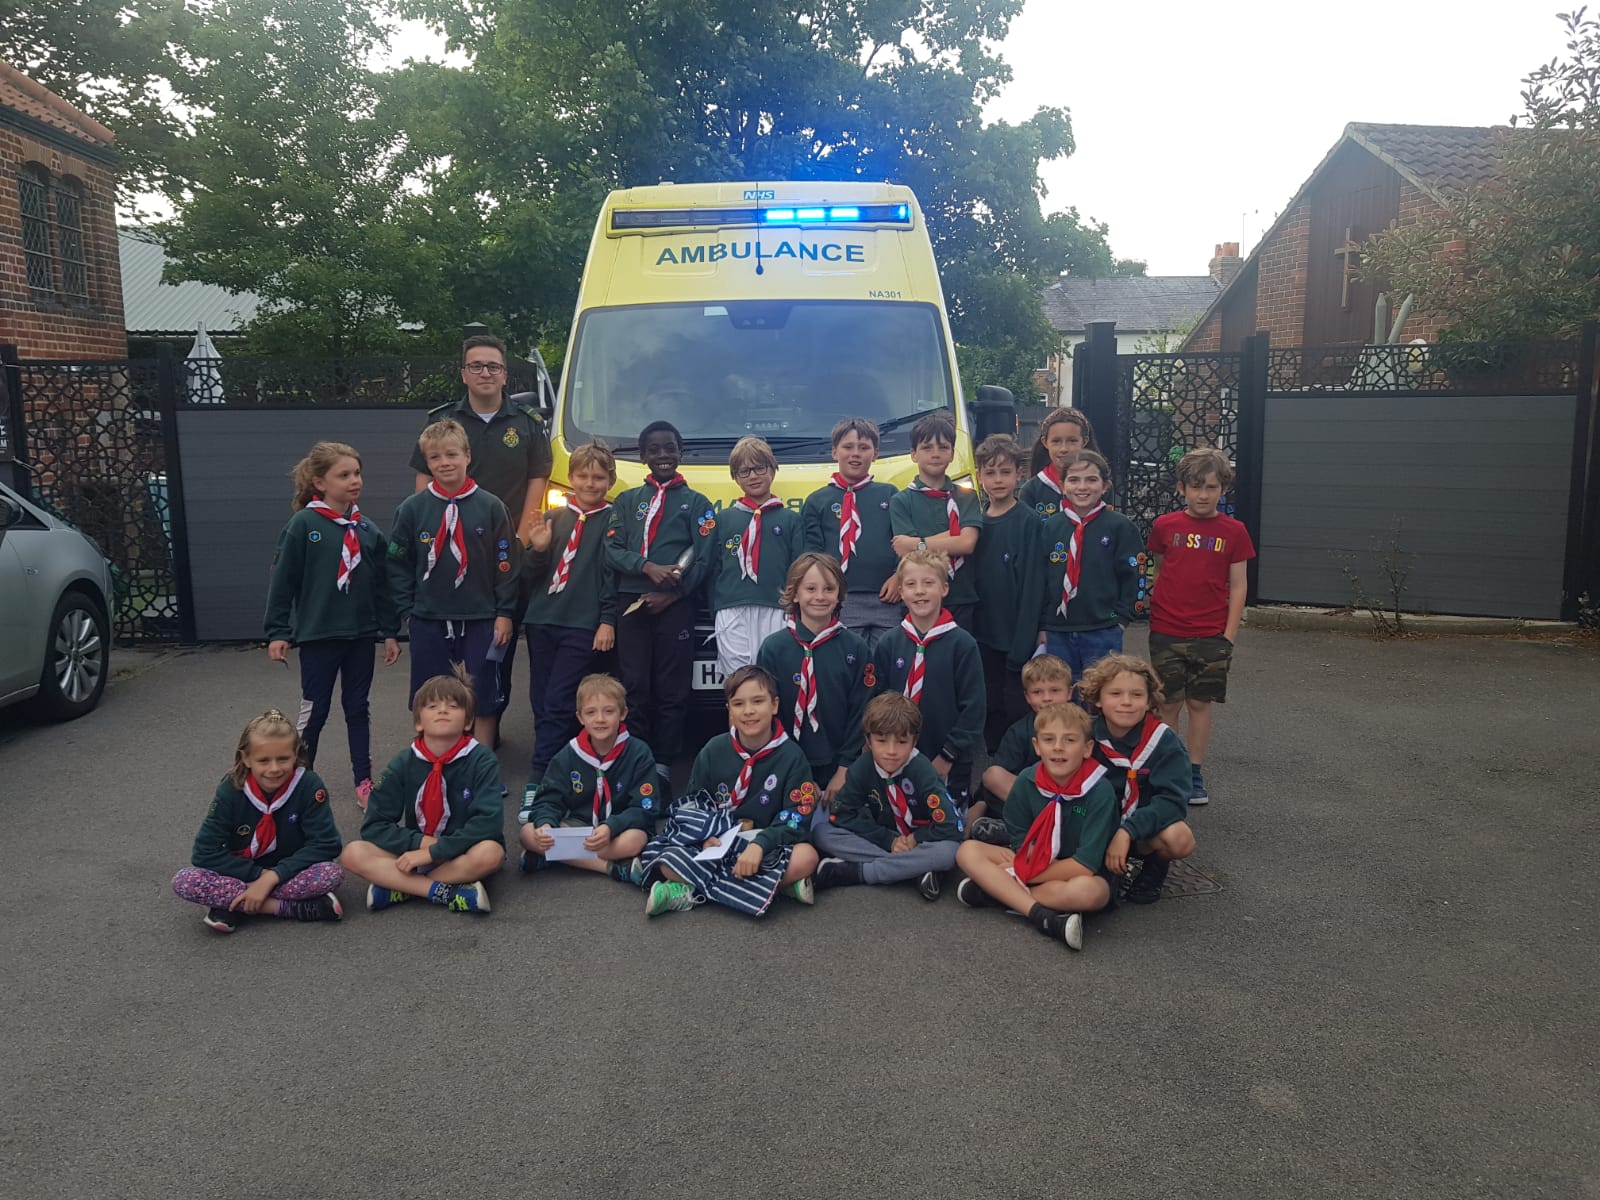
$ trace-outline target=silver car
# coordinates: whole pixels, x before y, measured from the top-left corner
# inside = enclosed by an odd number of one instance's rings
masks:
[[[107,682],[110,642],[109,607],[113,593],[109,567],[96,545],[85,535],[0,484],[0,707],[29,699],[44,716],[64,721],[84,715],[98,704]]]

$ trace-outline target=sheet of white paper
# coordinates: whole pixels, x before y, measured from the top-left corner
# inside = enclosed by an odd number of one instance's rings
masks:
[[[550,830],[555,843],[545,856],[547,861],[560,861],[593,856],[593,852],[583,849],[583,842],[593,835],[595,827],[557,827]]]
[[[741,848],[755,837],[755,831],[751,831],[736,831],[723,835],[719,845],[704,849],[693,857],[696,861],[722,859],[737,845]]]

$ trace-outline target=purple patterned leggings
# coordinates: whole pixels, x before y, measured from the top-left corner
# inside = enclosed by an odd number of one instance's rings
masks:
[[[245,881],[193,866],[179,870],[172,880],[173,891],[182,899],[204,906],[227,908],[250,886]],[[343,881],[343,870],[337,862],[323,862],[314,864],[272,890],[271,899],[289,901],[303,900],[333,892]]]

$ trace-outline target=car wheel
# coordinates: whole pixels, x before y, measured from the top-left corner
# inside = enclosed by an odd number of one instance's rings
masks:
[[[82,592],[70,591],[59,600],[50,621],[37,705],[47,717],[57,720],[71,720],[82,716],[98,705],[107,681],[109,657],[109,627],[104,611]]]

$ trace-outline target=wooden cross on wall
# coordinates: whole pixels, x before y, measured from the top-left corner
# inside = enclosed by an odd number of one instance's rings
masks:
[[[1334,249],[1333,253],[1342,258],[1342,277],[1341,306],[1344,311],[1350,311],[1349,290],[1351,281],[1358,263],[1351,260],[1359,260],[1361,255],[1360,244],[1353,239],[1353,227],[1347,227],[1344,244]]]

